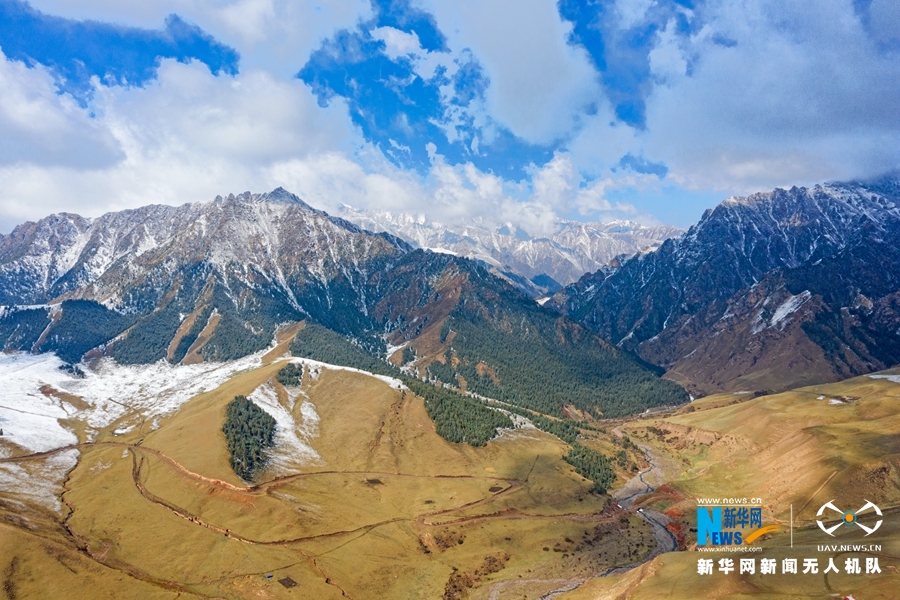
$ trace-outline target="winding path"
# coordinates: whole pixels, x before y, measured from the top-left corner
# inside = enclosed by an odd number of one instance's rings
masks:
[[[179,517],[197,525],[246,544],[262,546],[295,545],[303,542],[354,535],[365,535],[376,528],[399,522],[413,523],[424,528],[450,526],[499,519],[551,519],[599,523],[614,517],[597,514],[538,514],[524,513],[514,509],[505,509],[490,513],[463,516],[459,518],[435,521],[439,517],[445,517],[491,503],[522,488],[523,482],[515,479],[493,476],[461,475],[425,475],[378,471],[322,471],[302,473],[281,477],[253,486],[239,486],[217,479],[207,477],[191,471],[163,452],[140,444],[107,441],[78,443],[47,451],[18,456],[0,458],[0,464],[42,459],[63,452],[104,446],[126,448],[132,456],[132,478],[136,489],[145,500],[162,507]],[[148,455],[153,455],[185,478],[213,487],[247,495],[259,495],[299,479],[331,475],[352,475],[432,479],[454,479],[481,480],[503,484],[504,488],[478,500],[444,510],[429,512],[412,517],[404,516],[363,525],[356,528],[281,540],[255,540],[208,521],[148,490],[143,481],[142,473]],[[70,512],[63,521],[64,528],[80,550],[101,564],[120,570],[137,579],[154,583],[173,590],[200,596],[205,596],[187,587],[193,584],[159,579],[130,564],[108,556],[108,547],[98,552],[91,550],[89,540],[69,527],[69,520],[76,510],[75,506],[63,499]],[[347,591],[326,574],[319,564],[316,556],[297,548],[322,576],[327,584],[338,589],[343,597],[349,597]],[[69,474],[63,483],[64,494],[68,491]]]

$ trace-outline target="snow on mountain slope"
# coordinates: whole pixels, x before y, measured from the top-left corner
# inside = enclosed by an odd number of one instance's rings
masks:
[[[679,238],[666,241],[656,252],[640,254],[615,271],[603,270],[587,275],[552,298],[547,305],[579,320],[615,343],[639,353],[645,360],[671,369],[671,377],[694,384],[696,393],[707,393],[737,385],[783,386],[816,380],[830,381],[885,368],[900,358],[895,295],[900,289],[897,249],[900,226],[900,180],[895,176],[867,182],[828,183],[810,188],[795,188],[726,199]]]
[[[364,211],[343,204],[340,215],[370,231],[391,233],[423,248],[452,253],[482,261],[501,270],[512,270],[530,279],[542,274],[548,275],[561,284],[566,285],[575,281],[585,273],[595,271],[621,255],[631,256],[641,250],[657,246],[667,239],[681,234],[682,230],[669,226],[647,227],[631,221],[616,221],[609,223],[582,223],[571,221],[559,221],[557,232],[550,237],[534,238],[511,224],[492,224],[480,220],[465,224],[445,224],[428,219],[424,216],[382,211]]]
[[[407,243],[387,234],[372,234],[347,221],[312,208],[281,188],[266,194],[244,194],[176,207],[151,206],[85,219],[72,214],[53,215],[34,223],[24,223],[0,242],[0,305],[18,305],[18,316],[0,318],[4,350],[55,350],[69,362],[77,362],[85,351],[116,339],[108,351],[122,363],[151,363],[160,359],[228,361],[264,348],[278,324],[310,317],[344,332],[358,332],[364,325],[368,308],[366,285],[373,272],[400,258],[411,249]],[[55,313],[22,312],[21,306],[53,303]],[[79,311],[97,333],[97,339],[87,339],[85,327],[73,320]],[[102,307],[66,304],[75,300],[101,303]]]
[[[310,207],[297,197],[279,188],[268,194],[244,194],[176,207],[153,205],[88,219],[65,213],[20,225],[0,242],[0,304],[34,304],[65,295],[75,289],[89,287],[78,297],[90,297],[114,307],[124,304],[120,291],[162,263],[169,270],[194,262],[203,262],[221,273],[233,274],[232,264],[239,266],[238,273],[248,281],[261,278],[280,289],[295,308],[300,309],[287,281],[292,277],[310,278],[324,284],[339,272],[354,278],[355,268],[368,257],[391,246],[400,248],[395,240],[364,235],[356,226]]]

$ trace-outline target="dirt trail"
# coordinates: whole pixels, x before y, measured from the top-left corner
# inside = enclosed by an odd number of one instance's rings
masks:
[[[136,444],[117,442],[85,442],[23,456],[0,458],[0,463],[42,459],[69,450],[105,446],[127,448],[132,456],[132,478],[137,491],[147,500],[196,525],[249,545],[270,546],[304,543],[308,541],[367,534],[377,528],[399,522],[413,523],[421,527],[443,527],[499,519],[555,519],[598,523],[609,519],[598,514],[529,514],[510,509],[435,522],[435,518],[447,516],[488,504],[503,496],[514,493],[523,487],[523,481],[495,476],[461,475],[430,475],[377,471],[322,471],[302,473],[281,477],[253,486],[237,486],[221,480],[207,477],[191,471],[161,451]],[[348,475],[435,479],[464,479],[507,484],[505,488],[478,500],[444,510],[425,513],[414,517],[399,517],[365,525],[352,529],[281,540],[255,540],[209,522],[147,489],[142,480],[142,472],[148,454],[155,456],[185,478],[210,486],[241,494],[260,495],[299,479],[332,475]],[[80,549],[102,564],[123,571],[133,577],[187,593],[197,594],[185,586],[192,584],[158,580],[129,564],[108,557],[106,552],[91,552],[89,540],[65,526],[69,534]],[[640,483],[625,501],[630,502],[655,489],[642,477],[655,467],[648,457],[651,467],[634,478],[629,484],[638,479]],[[324,572],[314,556],[297,548],[323,577],[328,585],[338,588],[344,597],[349,597],[348,592]],[[549,597],[577,587],[585,580],[546,580],[566,586],[551,593]],[[496,583],[491,589],[491,598],[499,597],[500,590],[523,582],[523,580]],[[77,508],[63,499],[69,510],[65,525]],[[666,531],[664,526],[642,513],[644,519]]]

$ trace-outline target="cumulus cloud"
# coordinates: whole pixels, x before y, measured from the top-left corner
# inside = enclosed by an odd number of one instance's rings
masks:
[[[900,165],[900,62],[897,54],[879,48],[865,30],[849,1],[829,0],[818,3],[815,10],[799,1],[748,3],[726,0],[706,4],[703,30],[683,42],[694,59],[690,72],[678,76],[677,69],[660,67],[666,78],[649,96],[647,112],[646,152],[670,166],[670,178],[690,188],[743,191],[876,174]],[[656,51],[675,56],[671,41],[661,34]]]
[[[89,126],[95,137],[117,152],[112,158],[87,168],[83,164],[57,161],[38,147],[32,159],[0,164],[0,184],[5,192],[0,202],[3,230],[9,231],[14,224],[64,210],[90,216],[152,203],[173,204],[208,200],[218,194],[248,190],[264,192],[280,185],[300,195],[312,205],[334,212],[343,202],[357,207],[419,212],[451,222],[480,218],[495,222],[510,221],[539,236],[553,231],[559,213],[570,211],[584,181],[568,155],[562,154],[533,172],[533,189],[480,170],[470,163],[451,165],[440,154],[432,153],[432,165],[425,177],[395,166],[353,126],[341,101],[323,110],[302,81],[281,79],[263,71],[247,70],[236,77],[215,77],[204,64],[163,60],[155,80],[140,88],[106,87],[95,82],[93,119],[68,96],[56,94],[53,80],[47,74],[10,61],[0,62],[0,73],[9,73],[9,91],[26,82],[41,101],[38,132],[20,129],[13,132],[19,143],[47,140],[69,144],[59,152],[75,161],[100,151],[83,146],[88,136],[80,130],[66,138],[70,129]],[[0,112],[0,124],[9,121],[18,113]],[[619,210],[613,206],[595,205],[594,210]]]
[[[435,31],[422,33],[392,13],[374,25],[375,8],[366,0],[344,0],[315,4],[275,0],[152,0],[146,2],[34,0],[32,7],[50,14],[157,29],[173,11],[241,54],[238,75],[214,77],[203,64],[162,60],[157,77],[140,87],[118,87],[92,80],[93,98],[87,108],[58,91],[51,73],[0,57],[0,186],[0,229],[62,209],[89,215],[154,202],[174,204],[211,198],[217,193],[270,190],[280,184],[328,211],[345,202],[358,207],[417,212],[448,221],[484,218],[514,222],[534,235],[550,233],[558,217],[654,219],[646,213],[673,215],[687,190],[706,203],[731,194],[875,174],[900,167],[900,18],[893,0],[821,0],[813,11],[801,0],[706,0],[688,10],[673,0],[619,0],[600,11],[595,4],[549,0],[415,1],[416,17]],[[315,51],[343,41],[336,30],[373,36],[378,60],[404,62],[411,74],[429,82],[428,94],[414,96],[399,83],[394,107],[374,96],[384,115],[348,95],[331,93],[326,103],[294,76]],[[373,58],[376,69],[334,78],[358,90],[383,64]],[[395,158],[418,153],[417,172]],[[435,105],[435,113],[417,114],[426,98]],[[390,126],[367,128],[374,114]],[[670,205],[662,205],[671,186],[678,187]]]
[[[37,146],[33,158],[25,161],[21,150],[16,150],[20,160],[0,166],[0,183],[7,192],[0,203],[7,220],[33,219],[62,209],[89,215],[151,203],[180,204],[187,201],[208,200],[221,191],[271,190],[269,168],[288,157],[303,157],[330,151],[350,151],[359,142],[339,104],[328,110],[320,109],[307,88],[300,82],[275,78],[262,71],[248,71],[235,78],[213,76],[205,65],[166,60],[161,63],[157,80],[141,88],[106,87],[95,82],[94,119],[64,95],[56,96],[51,77],[35,78],[40,71],[21,68],[5,60],[0,67],[39,89],[34,94],[44,102],[37,132],[18,128],[16,143]],[[85,144],[90,138],[81,131],[69,132],[78,127],[87,128],[118,155],[88,167],[72,163],[101,153]],[[61,156],[70,158],[69,162],[60,161],[39,146],[43,139],[54,141]],[[0,121],[5,124],[18,114],[4,109]]]
[[[492,118],[518,136],[531,143],[544,144],[568,137],[576,127],[587,106],[602,101],[595,72],[584,49],[566,43],[571,26],[561,19],[554,0],[503,0],[495,2],[480,2],[476,0],[463,0],[459,2],[428,1],[424,4],[435,14],[438,24],[448,37],[450,46],[454,48],[470,48],[484,66],[491,84],[486,93],[487,109]]]
[[[615,7],[619,20],[621,29],[629,29],[643,22],[648,10],[655,4],[655,0],[616,0]]]
[[[320,41],[340,27],[346,27],[372,14],[369,0],[329,0],[325,2],[298,2],[291,0],[144,0],[140,2],[122,2],[118,0],[30,0],[31,6],[40,11],[77,20],[89,19],[151,29],[158,29],[168,15],[176,13],[239,50],[242,66],[263,68],[288,76],[294,73]]]
[[[101,168],[120,160],[124,155],[115,137],[89,117],[77,104],[71,96],[56,94],[53,76],[42,67],[28,68],[22,62],[8,61],[0,50],[0,113],[0,166],[38,162],[48,165],[87,169]]]

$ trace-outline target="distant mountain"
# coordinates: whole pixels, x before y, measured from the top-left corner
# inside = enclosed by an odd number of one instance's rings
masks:
[[[479,260],[502,274],[520,274],[545,291],[555,292],[559,287],[576,281],[585,273],[595,271],[622,256],[629,257],[640,251],[657,247],[665,240],[680,235],[683,231],[670,225],[648,227],[631,221],[615,221],[608,223],[583,223],[571,221],[558,221],[556,233],[549,237],[534,237],[509,223],[496,226],[480,221],[462,225],[450,225],[430,220],[423,216],[382,211],[363,211],[344,205],[339,213],[342,217],[368,230],[379,232],[388,232],[406,240],[417,247],[452,253],[456,255]]]
[[[389,233],[371,233],[343,219],[327,215],[280,188],[268,194],[243,194],[179,207],[151,206],[87,219],[71,214],[52,215],[35,223],[24,223],[0,241],[0,345],[4,350],[53,351],[69,363],[110,355],[120,363],[141,364],[164,360],[177,363],[235,359],[266,348],[279,324],[302,320],[338,334],[375,359],[388,360],[426,378],[562,416],[568,408],[589,415],[617,415],[685,400],[685,391],[660,377],[629,353],[611,346],[581,325],[547,311],[473,260],[416,249]]]
[[[656,252],[640,254],[617,269],[604,269],[588,275],[556,294],[546,305],[579,321],[621,347],[635,351],[646,360],[667,369],[669,377],[682,382],[698,393],[732,390],[784,389],[814,382],[828,382],[885,368],[900,362],[900,183],[895,177],[868,182],[835,183],[728,198],[679,238],[666,241]]]

